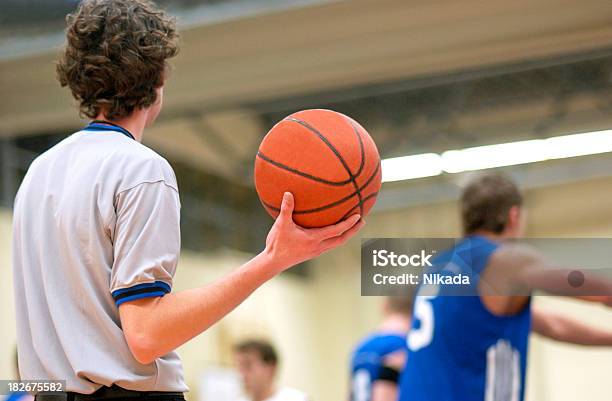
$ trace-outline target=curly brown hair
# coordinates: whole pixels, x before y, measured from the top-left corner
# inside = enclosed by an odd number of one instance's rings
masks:
[[[174,19],[168,16],[148,0],[84,0],[75,12],[67,16],[67,42],[57,65],[58,79],[62,87],[68,86],[74,98],[78,101],[81,115],[94,118],[102,112],[108,120],[117,120],[128,116],[136,109],[145,108],[154,104],[157,99],[156,89],[163,85],[168,65],[166,60],[178,54],[178,35]]]

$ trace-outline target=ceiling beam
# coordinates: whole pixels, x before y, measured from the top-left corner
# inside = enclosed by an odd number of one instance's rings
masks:
[[[465,0],[419,1],[385,0],[375,1],[358,0],[338,2],[288,10],[191,28],[183,32],[182,52],[175,61],[176,71],[166,87],[166,111],[177,112],[188,109],[202,112],[234,107],[250,103],[363,85],[512,63],[522,60],[540,59],[612,46],[612,2],[601,0],[543,0],[491,1]],[[0,62],[0,86],[4,90],[0,106],[0,135],[18,135],[45,128],[58,129],[79,124],[70,95],[54,81],[55,50],[42,55]]]

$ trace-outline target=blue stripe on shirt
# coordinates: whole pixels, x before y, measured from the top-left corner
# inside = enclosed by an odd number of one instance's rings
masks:
[[[157,297],[162,296],[170,292],[172,288],[166,283],[161,281],[157,281],[152,283],[144,283],[135,285],[131,287],[117,290],[111,293],[114,299],[117,306],[118,306],[125,302],[149,297]]]

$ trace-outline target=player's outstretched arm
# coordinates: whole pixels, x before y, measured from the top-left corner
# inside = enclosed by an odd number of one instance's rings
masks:
[[[592,272],[586,271],[586,272],[564,268],[560,268],[552,266],[532,265],[524,268],[519,277],[520,285],[524,286],[531,292],[536,290],[540,290],[553,295],[565,296],[602,304],[612,307],[612,282],[607,278]],[[572,275],[578,275],[575,283]]]
[[[537,307],[532,307],[532,330],[541,335],[552,339],[558,341],[582,345],[599,346],[612,346],[612,330],[604,330],[600,328],[586,324],[576,319],[573,319],[562,314],[543,310]]]
[[[581,270],[574,268],[560,267],[550,262],[541,254],[531,247],[520,245],[504,245],[492,256],[490,264],[485,273],[486,290],[484,295],[527,296],[537,290],[543,291],[552,295],[567,296],[612,306],[612,281],[608,278],[588,270]]]
[[[171,351],[207,329],[235,308],[257,288],[281,272],[299,263],[315,257],[326,251],[342,245],[355,235],[364,224],[357,214],[335,225],[316,229],[305,229],[296,225],[292,218],[294,202],[293,197],[290,193],[286,193],[283,199],[281,211],[268,235],[264,251],[228,275],[209,285],[155,298],[147,298],[124,303],[119,308],[121,322],[127,342],[135,358],[144,365]]]

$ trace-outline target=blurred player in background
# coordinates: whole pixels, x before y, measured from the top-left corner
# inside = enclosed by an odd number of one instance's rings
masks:
[[[279,361],[278,355],[272,344],[266,341],[258,340],[247,340],[239,343],[235,347],[235,355],[236,365],[242,380],[244,391],[247,398],[240,401],[308,401],[309,398],[302,391],[287,387],[278,387],[276,383]]]
[[[413,302],[413,296],[391,296],[386,298],[383,304],[383,319],[377,330],[369,335],[361,341],[353,352],[351,359],[350,401],[397,401],[399,375],[405,364],[407,351],[405,338],[410,327]]]
[[[171,292],[180,252],[180,200],[174,170],[163,157],[141,144],[145,128],[154,123],[161,110],[169,59],[178,53],[178,36],[174,20],[147,0],[90,0],[81,2],[76,12],[67,18],[67,42],[56,68],[61,85],[69,87],[79,106],[81,114],[95,120],[39,156],[29,167],[15,199],[13,226],[13,264],[20,371],[23,379],[66,379],[67,399],[129,399],[182,400],[187,389],[180,359],[174,350],[210,327],[237,306],[257,288],[290,267],[343,244],[364,225],[357,214],[335,225],[317,229],[304,229],[293,223],[293,195],[285,192],[278,218],[269,232],[262,252],[224,277],[208,285],[175,293]],[[59,394],[36,394],[37,401],[56,400]]]
[[[480,296],[448,296],[449,286],[433,288],[420,287],[419,293],[426,289],[437,293],[417,296],[415,300],[413,323],[407,339],[409,350],[407,363],[400,380],[400,401],[523,401],[527,354],[528,336],[531,330],[556,340],[586,345],[612,345],[612,333],[554,314],[532,308],[530,295],[533,290],[539,289],[553,293],[571,293],[567,271],[556,269],[543,270],[553,267],[540,254],[531,248],[508,241],[523,236],[525,221],[522,196],[516,185],[506,176],[496,173],[485,173],[472,180],[463,192],[461,199],[462,220],[465,236],[455,247],[439,255],[433,266],[444,266],[443,274],[469,273],[476,282],[470,283]],[[590,277],[584,282],[601,293],[612,294],[612,285],[597,278]],[[583,299],[610,304],[611,296],[596,296]],[[483,291],[490,282],[500,285],[493,294]]]

